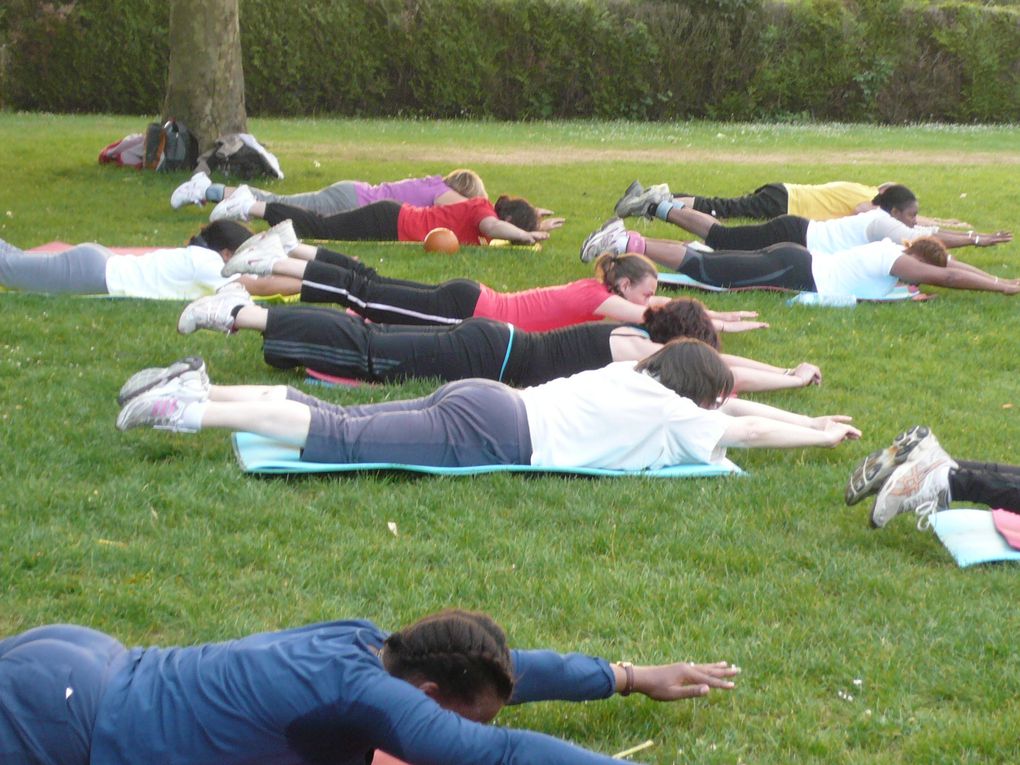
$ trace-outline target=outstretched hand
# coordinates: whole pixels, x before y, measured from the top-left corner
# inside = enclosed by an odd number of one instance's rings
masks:
[[[758,317],[758,311],[726,311],[722,312],[714,311],[709,313],[711,317],[723,321],[739,321],[745,319],[754,319]]]
[[[539,223],[539,230],[546,231],[550,231],[562,227],[566,219],[562,217],[543,217]]]
[[[811,385],[820,385],[822,381],[822,376],[820,368],[807,362],[800,364],[792,370],[791,375],[802,381],[804,386]]]
[[[975,244],[982,247],[997,245],[998,244],[1011,242],[1013,237],[1011,232],[1007,231],[999,231],[991,234],[981,234],[976,237]]]
[[[716,326],[719,331],[731,333],[742,332],[770,327],[767,322],[742,320],[719,320]]]
[[[853,417],[842,415],[827,415],[813,418],[813,424],[816,429],[824,431],[827,437],[826,446],[834,447],[846,440],[858,440],[862,434],[860,430],[849,424]]]
[[[741,669],[724,661],[710,664],[679,663],[655,666],[634,666],[635,677],[634,690],[658,701],[668,701],[705,696],[713,689],[729,690],[736,686],[729,678],[737,677]]]

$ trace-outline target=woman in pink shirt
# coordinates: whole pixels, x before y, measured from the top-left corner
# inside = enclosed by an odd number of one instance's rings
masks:
[[[340,303],[373,322],[424,325],[452,325],[474,316],[507,321],[523,331],[541,331],[606,318],[624,322],[641,323],[646,307],[664,304],[669,299],[655,295],[658,271],[650,260],[638,254],[606,254],[595,261],[595,277],[558,285],[502,294],[474,280],[456,279],[433,285],[388,278],[349,256],[299,243],[284,223],[239,248],[223,270],[225,275],[239,274],[278,275],[301,280],[301,299],[306,302]],[[719,329],[733,331],[762,327],[763,323],[743,321],[757,315],[752,312],[709,313]]]

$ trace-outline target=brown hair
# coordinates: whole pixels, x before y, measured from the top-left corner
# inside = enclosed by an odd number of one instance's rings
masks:
[[[720,339],[712,321],[707,312],[703,303],[697,299],[682,297],[674,299],[663,305],[649,308],[644,313],[642,325],[649,333],[649,338],[655,343],[666,343],[675,338],[684,337],[700,340],[716,350],[720,349]]]
[[[437,685],[441,695],[472,704],[486,689],[491,689],[502,703],[507,702],[512,694],[514,682],[511,657],[504,632],[490,617],[482,613],[451,609],[427,616],[397,632],[392,633],[385,641],[382,656],[384,667],[393,676],[413,682],[431,681]]]
[[[537,209],[526,200],[520,197],[513,197],[506,195],[501,195],[497,200],[494,206],[498,217],[502,220],[506,221],[525,231],[530,232],[537,230],[540,219]]]
[[[905,244],[904,253],[913,256],[927,264],[940,267],[946,267],[948,260],[948,253],[943,243],[934,237],[927,236],[918,238]]]
[[[614,293],[618,293],[619,282],[626,279],[635,284],[650,276],[658,277],[658,271],[653,262],[645,256],[637,253],[628,253],[616,254],[609,252],[605,252],[596,259],[594,266],[595,277]]]
[[[734,383],[732,373],[716,351],[700,340],[680,338],[669,342],[662,349],[638,363],[635,367],[636,371],[645,373],[679,395],[691,400],[700,407],[708,409],[715,408],[720,400],[730,396]]]
[[[443,182],[452,190],[467,198],[480,197],[486,197],[487,193],[482,180],[477,173],[469,169],[460,168],[452,171],[443,177]]]

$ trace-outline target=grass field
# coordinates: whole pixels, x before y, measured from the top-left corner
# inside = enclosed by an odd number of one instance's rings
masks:
[[[177,335],[173,328],[182,303],[1,295],[0,364],[0,635],[58,620],[82,623],[113,633],[128,644],[197,642],[332,618],[365,617],[391,628],[449,604],[486,610],[505,626],[514,644],[572,650],[648,663],[673,659],[730,660],[744,667],[738,691],[695,702],[659,705],[641,698],[577,706],[555,704],[503,711],[502,724],[535,728],[608,753],[654,738],[642,761],[658,763],[1002,763],[1019,761],[1020,675],[1015,565],[959,570],[934,536],[901,517],[880,533],[867,529],[867,504],[847,509],[841,496],[852,463],[912,423],[929,423],[955,457],[1015,462],[1020,423],[1017,298],[946,291],[927,304],[863,305],[851,310],[790,307],[774,293],[710,297],[711,307],[756,309],[773,325],[766,331],[725,337],[725,349],[787,367],[805,359],[823,367],[822,387],[760,396],[760,400],[807,413],[851,413],[865,438],[837,449],[730,453],[749,472],[744,477],[685,481],[569,479],[496,475],[467,479],[414,478],[400,475],[262,480],[240,474],[222,431],[189,436],[114,429],[116,391],[129,373],[194,352],[207,358],[214,382],[301,383],[301,376],[265,367],[257,336]],[[458,256],[427,255],[415,246],[358,244],[343,248],[389,274],[428,280],[470,275],[499,289],[525,288],[584,276],[577,249],[630,181],[669,182],[675,191],[736,194],[770,181],[898,180],[918,191],[923,213],[966,220],[978,230],[1020,229],[1020,128],[922,126],[909,128],[609,123],[525,124],[305,120],[253,121],[251,128],[279,157],[288,177],[273,188],[304,191],[343,178],[385,180],[467,166],[480,171],[490,192],[519,193],[569,219],[540,252],[464,248]],[[183,178],[96,165],[100,147],[145,125],[145,118],[0,114],[0,237],[26,247],[54,239],[128,245],[180,243],[204,221],[207,209],[170,210],[169,193]],[[998,275],[1020,276],[1019,246],[957,251],[962,258]],[[427,391],[422,383],[398,388],[322,393],[333,400],[358,402]],[[677,228],[643,223],[646,235],[679,236]]]

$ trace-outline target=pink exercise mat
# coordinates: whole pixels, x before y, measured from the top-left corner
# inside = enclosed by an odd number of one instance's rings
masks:
[[[48,254],[62,252],[72,248],[77,245],[59,241],[52,241],[26,250],[29,252],[43,254]],[[140,255],[149,253],[159,249],[166,249],[166,247],[148,246],[143,247],[106,247],[112,252],[119,255]]]

